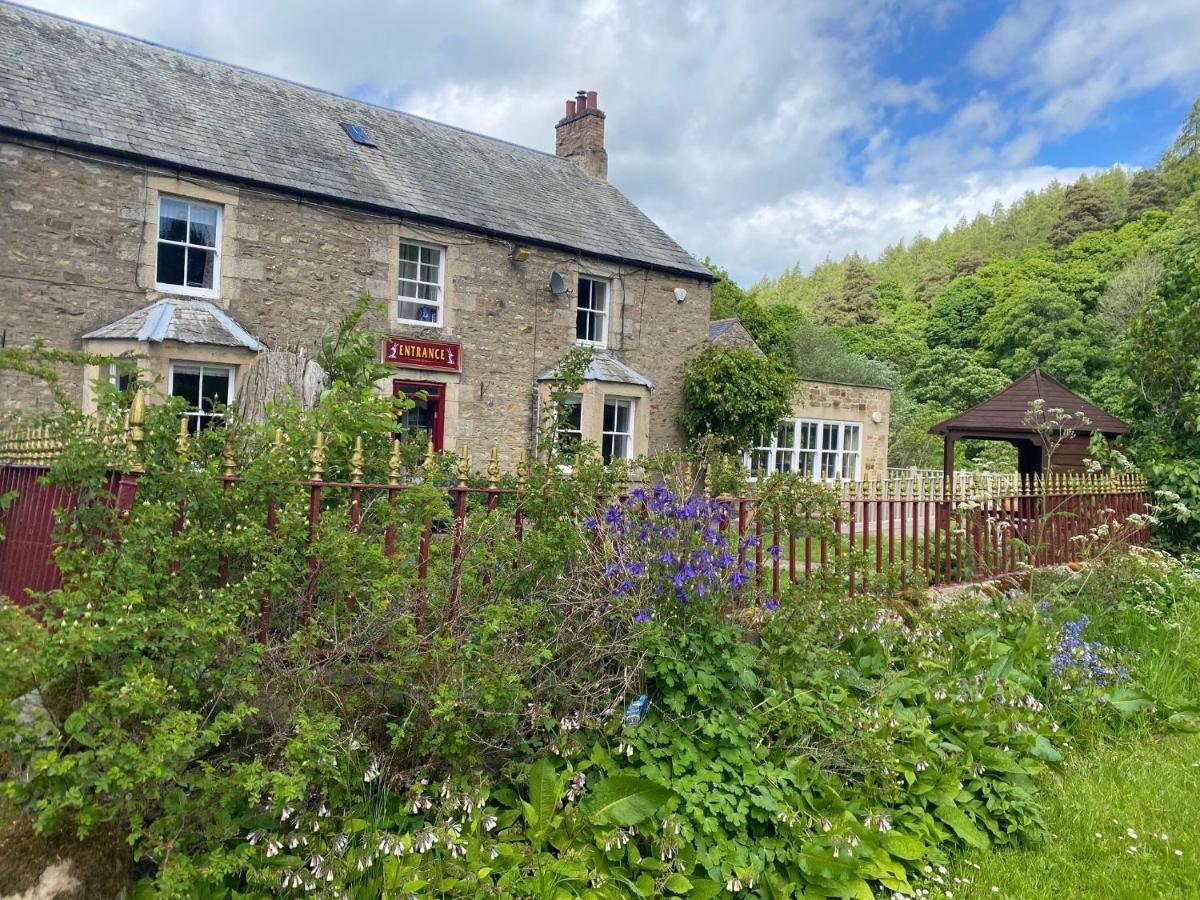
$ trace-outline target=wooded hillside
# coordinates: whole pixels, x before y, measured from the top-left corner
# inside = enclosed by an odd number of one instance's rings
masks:
[[[1134,425],[1124,446],[1142,467],[1176,492],[1200,500],[1200,279],[1197,275],[1200,223],[1200,104],[1199,100],[1156,167],[1132,172],[1117,167],[1068,185],[1056,184],[930,237],[894,245],[873,261],[857,255],[821,264],[808,274],[794,268],[743,291],[717,266],[712,269],[723,277],[714,290],[713,317],[739,316],[767,352],[805,377],[883,384],[894,388],[891,465],[940,466],[940,442],[926,433],[930,424],[973,405],[1038,364],[1096,403]],[[1006,445],[981,444],[962,448],[964,465],[1008,469],[1012,464]]]

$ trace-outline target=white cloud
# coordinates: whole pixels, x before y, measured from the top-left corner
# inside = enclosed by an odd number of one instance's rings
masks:
[[[1028,191],[1041,188],[1052,181],[1072,181],[1089,170],[1081,168],[1029,167],[1023,169],[982,171],[947,180],[859,185],[831,185],[819,190],[796,192],[739,214],[724,231],[710,234],[714,245],[729,249],[742,265],[742,276],[750,281],[779,272],[778,260],[798,261],[805,270],[830,257],[836,259],[855,251],[873,257],[892,245],[920,234],[933,236],[964,218],[969,220],[982,211],[989,211],[997,201],[1009,205]]]
[[[107,0],[32,0],[43,7],[152,40],[547,150],[564,101],[580,88],[597,90],[606,112],[611,179],[695,255],[711,255],[743,280],[852,251],[872,253],[896,241],[931,232],[1055,178],[1072,179],[1077,172],[1032,165],[1045,140],[1086,126],[1112,101],[1155,85],[1193,86],[1200,64],[1199,1],[1069,0],[1057,9],[1032,0],[1005,13],[973,51],[961,76],[979,82],[965,92],[922,74],[907,80],[880,71],[879,59],[915,27],[933,28],[964,11],[954,0],[764,3],[753,0],[520,0],[416,2],[239,0]],[[918,135],[905,125],[912,114],[924,124]]]
[[[1200,84],[1200,0],[1068,0],[1058,5],[1028,0],[1003,15],[972,50],[968,61],[976,72],[995,78],[1010,78],[1028,95],[1027,119],[1047,136],[1072,134],[1092,124],[1109,104],[1136,96],[1147,89],[1165,85],[1190,96]]]

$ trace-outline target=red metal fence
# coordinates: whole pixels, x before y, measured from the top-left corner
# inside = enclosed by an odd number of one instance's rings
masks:
[[[787,584],[807,583],[818,577],[837,576],[847,595],[871,590],[963,584],[988,580],[1034,567],[1062,564],[1086,558],[1098,542],[1143,543],[1148,535],[1135,515],[1146,510],[1146,483],[1138,476],[1060,476],[974,494],[927,478],[835,484],[840,512],[828,528],[814,530],[809,523],[781,526],[779,512],[754,495],[721,498],[728,504],[727,528],[736,530],[740,552],[754,556],[757,600],[780,595]],[[453,623],[465,578],[488,586],[496,570],[463,548],[468,523],[484,515],[520,542],[536,523],[526,520],[527,489],[522,475],[513,487],[500,487],[494,454],[486,487],[468,485],[469,457],[460,461],[457,484],[447,485],[445,518],[424,524],[416,548],[397,548],[397,526],[390,522],[380,533],[384,551],[422,582],[430,577],[432,558],[437,557],[447,578],[448,617]],[[16,492],[0,519],[5,536],[0,542],[0,594],[26,604],[34,593],[56,587],[59,575],[53,563],[55,510],[68,507],[73,499],[61,488],[45,483],[46,464],[0,464],[0,495]],[[348,530],[360,530],[364,509],[375,502],[394,505],[408,488],[394,474],[388,484],[361,481],[361,458],[348,481],[325,481],[318,466],[309,479],[292,483],[306,494],[308,530],[313,539],[325,516],[342,516]],[[109,488],[119,509],[129,511],[137,493],[138,473],[111,474]],[[304,623],[312,615],[320,559],[311,552],[305,560],[308,578],[303,607]],[[274,532],[279,511],[273,498],[258,511],[268,530]],[[229,465],[218,480],[235,493],[241,480]],[[262,602],[261,629],[265,638],[272,611],[269,593]],[[229,580],[228,561],[221,561],[219,583]],[[423,598],[413,612],[419,629],[424,612]],[[181,508],[176,531],[189,526]]]

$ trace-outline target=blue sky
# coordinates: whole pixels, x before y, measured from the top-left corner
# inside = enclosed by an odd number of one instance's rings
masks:
[[[875,255],[888,245],[939,229],[1048,183],[1113,165],[1153,165],[1200,91],[1200,0],[1072,0],[1006,3],[953,0],[512,0],[418,2],[245,0],[33,0],[33,5],[172,46],[547,150],[553,149],[553,124],[576,89],[596,89],[606,114],[611,179],[692,253],[723,263],[742,283],[851,252]]]

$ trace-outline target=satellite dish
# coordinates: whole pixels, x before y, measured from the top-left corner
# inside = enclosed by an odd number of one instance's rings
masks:
[[[550,276],[549,288],[552,294],[559,296],[567,291],[566,283],[562,275],[555,271]]]

